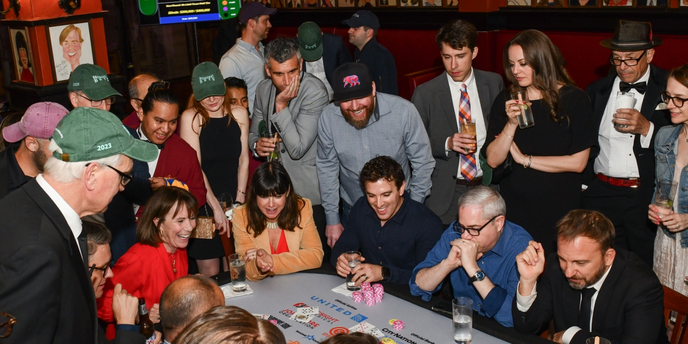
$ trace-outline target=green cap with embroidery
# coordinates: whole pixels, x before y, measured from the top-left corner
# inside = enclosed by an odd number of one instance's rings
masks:
[[[121,154],[140,161],[147,162],[153,161],[158,155],[158,148],[153,144],[134,138],[115,115],[107,111],[95,108],[85,107],[78,107],[67,114],[58,124],[53,134],[53,139],[62,152],[54,151],[53,156],[58,159],[68,162],[74,162],[91,161]]]
[[[101,100],[115,95],[120,96],[122,95],[111,86],[106,72],[102,67],[91,64],[81,64],[72,72],[67,87],[69,92],[79,91],[83,92],[87,97],[93,100]]]
[[[308,22],[304,22],[298,29],[298,40],[300,52],[303,59],[307,61],[317,61],[323,56],[322,32],[318,25],[311,21]]]
[[[194,68],[192,75],[192,86],[194,94],[194,98],[199,101],[211,96],[224,96],[226,91],[224,80],[218,66],[211,62],[202,62]]]

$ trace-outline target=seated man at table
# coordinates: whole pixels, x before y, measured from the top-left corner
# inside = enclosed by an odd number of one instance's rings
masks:
[[[400,164],[388,156],[379,156],[367,162],[361,171],[359,179],[366,194],[359,199],[351,209],[349,224],[342,234],[332,250],[331,264],[335,266],[339,275],[345,277],[350,273],[354,274],[353,280],[359,284],[363,282],[385,282],[401,284],[408,283],[413,268],[425,258],[427,254],[440,237],[442,230],[441,220],[430,210],[422,204],[404,196],[406,186],[404,173]],[[352,269],[348,265],[345,255],[346,251],[360,251],[362,255],[361,261],[367,261]]]
[[[504,326],[512,328],[511,305],[518,282],[517,266],[514,259],[528,244],[532,237],[521,227],[506,220],[506,204],[498,192],[486,186],[478,186],[467,191],[459,200],[458,220],[452,223],[423,262],[416,266],[409,284],[413,295],[420,296],[428,302],[433,292],[439,291],[446,276],[450,275],[454,297],[464,296],[473,299],[473,308],[481,315],[495,319]]]
[[[558,251],[550,255],[546,263],[541,243],[531,241],[525,251],[516,257],[520,278],[518,292],[512,308],[515,330],[524,333],[539,333],[553,319],[555,332],[553,340],[558,343],[584,344],[589,337],[601,336],[615,343],[668,343],[663,319],[663,289],[656,275],[637,255],[620,248],[614,249],[615,231],[612,222],[599,212],[588,210],[573,210],[558,222]]]

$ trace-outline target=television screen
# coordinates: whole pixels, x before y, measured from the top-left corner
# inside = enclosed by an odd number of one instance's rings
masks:
[[[221,20],[233,18],[237,16],[240,8],[240,0],[139,0],[139,17],[141,25],[170,24]]]

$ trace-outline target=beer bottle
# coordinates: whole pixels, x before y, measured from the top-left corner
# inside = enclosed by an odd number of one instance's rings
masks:
[[[139,319],[140,333],[144,335],[146,339],[154,335],[154,329],[153,324],[149,317],[145,301],[145,298],[139,298]]]

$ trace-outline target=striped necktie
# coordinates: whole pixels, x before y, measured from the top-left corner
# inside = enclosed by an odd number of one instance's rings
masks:
[[[460,162],[459,160],[461,176],[467,181],[472,181],[475,177],[477,173],[475,153],[471,154],[460,155]],[[462,83],[461,89],[461,93],[459,109],[459,122],[471,122],[471,112],[470,101],[466,85]]]

